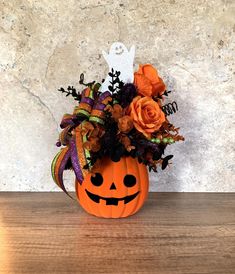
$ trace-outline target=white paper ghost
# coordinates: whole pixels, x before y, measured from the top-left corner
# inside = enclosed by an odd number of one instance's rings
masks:
[[[116,42],[111,45],[110,50],[108,55],[105,51],[102,51],[103,56],[107,63],[108,63],[109,69],[109,73],[113,67],[114,71],[120,71],[121,75],[120,73],[119,79],[123,81],[125,83],[133,83],[134,77],[134,71],[133,67],[135,52],[135,48],[134,44],[131,48],[129,52],[128,50],[124,44],[120,42]],[[110,84],[111,77],[108,74],[100,89],[101,93],[107,91]]]

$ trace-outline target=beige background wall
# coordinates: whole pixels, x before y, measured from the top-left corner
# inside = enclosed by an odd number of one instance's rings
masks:
[[[170,147],[167,152],[175,154],[173,164],[167,171],[151,175],[151,191],[235,191],[234,158],[234,137],[235,133],[234,118],[234,89],[235,59],[234,55],[235,37],[235,1],[166,0],[130,1],[88,0],[77,1],[73,0],[34,1],[0,0],[0,131],[1,142],[0,159],[0,190],[28,190],[33,191],[58,190],[50,176],[50,163],[57,150],[55,146],[59,129],[58,125],[63,114],[72,111],[74,104],[73,98],[66,98],[56,90],[61,86],[73,85],[78,86],[79,73],[84,72],[88,80],[99,80],[105,77],[107,67],[101,55],[102,49],[108,50],[111,43],[115,41],[122,41],[129,47],[133,44],[137,45],[135,64],[150,62],[156,66],[170,89],[174,91],[170,100],[177,100],[180,111],[171,117],[171,121],[181,127],[181,133],[186,136],[186,141]],[[66,181],[70,180],[70,175],[66,175]]]

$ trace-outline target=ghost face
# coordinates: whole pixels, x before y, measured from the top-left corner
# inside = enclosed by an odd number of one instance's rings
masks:
[[[128,52],[128,51],[124,44],[119,42],[112,44],[111,48],[110,49],[110,54],[118,56],[122,55]]]

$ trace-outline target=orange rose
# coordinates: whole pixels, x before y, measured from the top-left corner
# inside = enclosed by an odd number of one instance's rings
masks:
[[[164,121],[165,121],[165,115],[159,106],[157,102],[156,102],[150,97],[144,97],[138,96],[133,99],[133,100],[130,105],[128,110],[128,114],[130,115],[133,120],[134,125],[137,130],[143,134],[148,138],[151,138],[151,134],[159,129]]]
[[[137,88],[139,94],[143,95],[144,96],[150,96],[148,97],[155,96],[161,96],[164,92],[166,89],[166,87],[162,79],[158,76],[158,72],[157,71],[152,65],[148,64],[144,65],[140,65],[138,71],[134,73],[134,83]]]

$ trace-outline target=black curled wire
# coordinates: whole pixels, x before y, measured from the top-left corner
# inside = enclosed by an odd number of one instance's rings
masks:
[[[165,114],[167,116],[171,115],[178,111],[178,107],[176,102],[174,101],[172,102],[162,106],[162,110]]]

